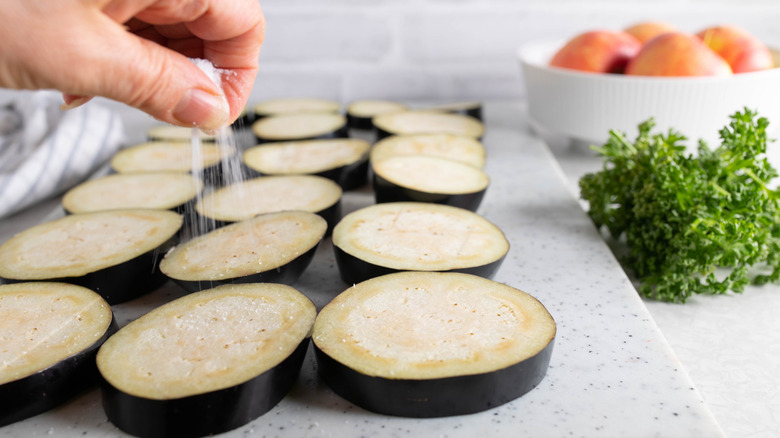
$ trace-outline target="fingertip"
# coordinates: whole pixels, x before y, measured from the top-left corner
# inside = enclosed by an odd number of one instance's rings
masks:
[[[215,95],[201,89],[195,88],[187,91],[175,106],[172,112],[173,118],[180,124],[184,126],[192,126],[207,130],[217,130],[228,125],[230,120],[230,109],[227,101],[223,95]]]

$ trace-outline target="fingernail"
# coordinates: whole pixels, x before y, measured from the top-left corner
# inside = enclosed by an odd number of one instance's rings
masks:
[[[86,96],[77,96],[63,93],[63,97],[64,103],[60,105],[60,110],[65,111],[69,110],[74,109],[83,105],[92,99],[92,97]]]
[[[190,89],[182,98],[175,107],[172,114],[174,118],[184,125],[189,125],[196,126],[203,129],[210,129],[215,130],[224,127],[229,122],[229,107],[227,102],[223,96],[214,95],[203,90],[199,89]]]

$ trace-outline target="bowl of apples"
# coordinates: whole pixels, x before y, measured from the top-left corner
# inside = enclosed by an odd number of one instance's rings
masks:
[[[734,26],[712,26],[695,33],[683,32],[665,23],[643,22],[621,30],[596,30],[584,32],[567,40],[533,43],[522,46],[518,54],[525,84],[529,117],[538,129],[565,136],[578,143],[603,144],[611,130],[618,130],[633,138],[638,132],[638,125],[652,117],[657,130],[666,131],[671,128],[687,137],[689,149],[694,150],[700,139],[713,147],[719,144],[719,130],[728,123],[730,115],[747,107],[769,120],[768,134],[773,138],[780,128],[780,56],[747,31]]]

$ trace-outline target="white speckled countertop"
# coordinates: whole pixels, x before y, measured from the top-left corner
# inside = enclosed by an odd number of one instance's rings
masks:
[[[526,127],[519,103],[485,105],[487,132],[483,140],[488,151],[487,172],[493,179],[479,212],[504,230],[511,244],[510,252],[495,279],[528,292],[545,304],[559,325],[549,373],[538,387],[513,402],[486,412],[464,416],[434,419],[391,418],[367,412],[339,398],[316,378],[312,354],[308,355],[298,383],[290,394],[268,414],[224,436],[291,437],[484,437],[720,437],[724,434],[642,300],[572,194],[569,181],[547,146]],[[0,436],[122,436],[103,414],[98,390],[90,391],[60,408],[0,429]],[[296,285],[320,307],[347,286],[340,282],[329,241],[324,242],[311,266]],[[170,283],[154,293],[114,308],[121,325],[154,305],[183,293]],[[38,212],[26,212],[0,224],[0,242],[8,238],[11,233],[51,213],[57,202],[49,202],[39,207]],[[345,213],[373,201],[368,190],[349,193],[344,198]],[[696,321],[679,320],[680,325]],[[696,311],[692,305],[684,313]]]

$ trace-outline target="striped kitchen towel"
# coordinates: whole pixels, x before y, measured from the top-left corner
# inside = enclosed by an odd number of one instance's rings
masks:
[[[109,159],[124,143],[124,129],[119,115],[97,102],[91,102],[81,107],[66,111],[60,110],[62,95],[53,91],[3,91],[0,102],[0,218],[8,216],[47,198],[58,195],[85,179]]]

